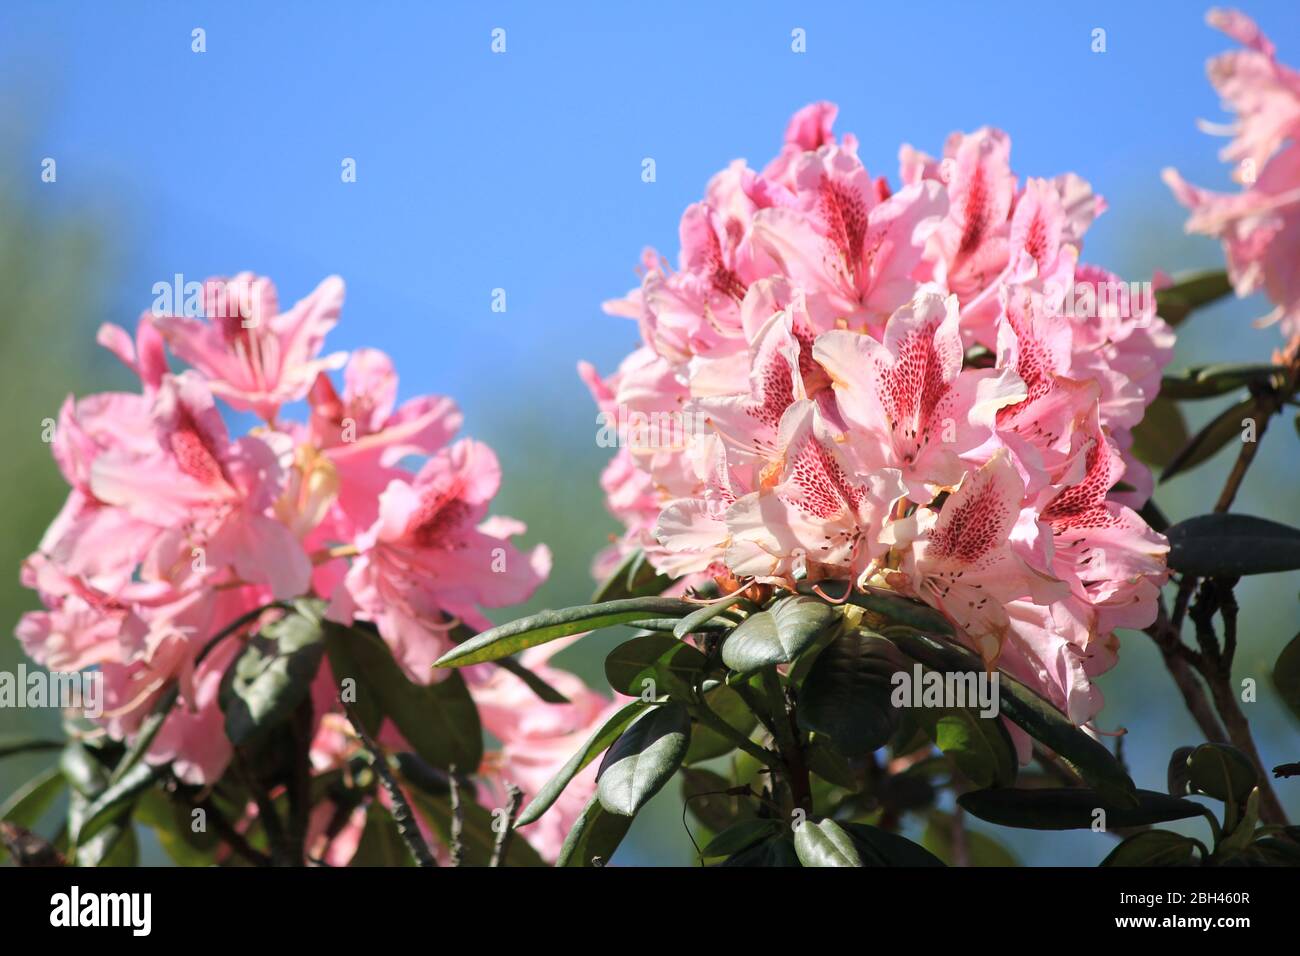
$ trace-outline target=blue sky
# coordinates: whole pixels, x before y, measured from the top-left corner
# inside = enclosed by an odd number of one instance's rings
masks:
[[[1214,140],[1195,130],[1196,117],[1220,118],[1202,63],[1228,42],[1205,26],[1200,3],[1099,3],[1086,12],[1041,3],[827,4],[82,3],[9,2],[0,14],[0,89],[31,122],[33,137],[0,159],[35,190],[40,159],[56,157],[60,179],[41,201],[100,209],[127,248],[113,293],[126,320],[148,304],[152,284],[180,272],[191,278],[248,268],[273,275],[286,298],[303,294],[330,271],[348,280],[348,304],[333,346],[376,345],[400,356],[407,388],[455,393],[468,408],[470,426],[492,427],[510,380],[529,378],[575,403],[585,400],[571,368],[584,355],[609,368],[633,341],[630,326],[600,314],[599,302],[628,288],[643,244],[676,255],[676,219],[713,172],[738,155],[760,165],[775,151],[790,112],[815,98],[841,104],[840,129],[857,132],[869,170],[894,176],[900,142],[938,152],[948,131],[993,123],[1011,132],[1014,166],[1023,177],[1075,169],[1111,198],[1113,209],[1089,237],[1088,257],[1110,265],[1144,219],[1177,224],[1175,208],[1158,179],[1159,168],[1175,158],[1194,182],[1224,183]],[[1250,7],[1286,52],[1300,22],[1296,4],[1266,1]],[[489,311],[492,289],[506,289],[507,313]],[[345,157],[357,160],[357,183],[340,182]],[[506,54],[491,53],[491,30],[506,30]],[[205,29],[207,53],[191,52],[191,29]],[[791,52],[791,30],[806,30],[807,53]],[[657,161],[656,183],[639,178],[644,157]],[[1090,51],[1094,28],[1106,30],[1106,53]],[[1119,205],[1125,197],[1141,203],[1134,215]]]
[[[1219,262],[1214,243],[1181,238],[1182,214],[1158,178],[1161,167],[1175,163],[1193,183],[1227,186],[1215,139],[1197,131],[1197,118],[1224,119],[1204,73],[1205,58],[1233,44],[1204,24],[1201,2],[1001,3],[314,3],[45,2],[6,0],[0,15],[0,129],[21,133],[0,138],[0,175],[48,212],[92,213],[115,238],[109,315],[79,316],[75,336],[107,317],[128,324],[151,303],[153,283],[250,269],[274,277],[284,301],[300,297],[331,272],[348,281],[348,300],[331,348],[380,347],[397,358],[404,396],[428,391],[454,395],[467,412],[467,431],[499,443],[522,423],[583,455],[582,489],[595,487],[594,412],[573,367],[583,357],[608,371],[636,342],[631,324],[602,315],[598,303],[628,290],[645,244],[675,258],[678,217],[716,171],[738,156],[760,167],[777,149],[789,114],[809,101],[831,98],[841,106],[838,130],[856,132],[869,170],[896,179],[900,143],[938,153],[948,132],[995,124],[1011,133],[1013,166],[1021,176],[1076,171],[1108,197],[1112,208],[1089,233],[1084,258],[1140,277],[1155,265],[1174,271]],[[1198,320],[1179,347],[1179,362],[1261,357],[1277,344],[1277,333],[1250,331],[1245,320],[1266,311],[1259,302],[1227,305]],[[1162,785],[1164,755],[1192,732],[1162,674],[1152,695],[1114,701],[1113,720],[1156,732],[1134,741],[1130,754]],[[1247,7],[1292,63],[1300,63],[1300,3],[1258,0]],[[1201,509],[1227,470],[1223,460],[1208,477],[1188,477],[1157,496],[1176,518]],[[1101,857],[1085,835],[1056,841],[1051,852],[1023,843],[1024,856],[1037,862],[1094,862]],[[1285,421],[1263,450],[1257,471],[1293,475],[1298,457]],[[1268,489],[1262,476],[1242,497],[1260,513],[1295,505],[1295,491]],[[1160,664],[1139,637],[1120,668],[1136,679]],[[590,545],[553,539],[558,559],[586,566]],[[1293,575],[1242,589],[1249,596],[1296,593]],[[1293,604],[1266,623],[1270,642],[1295,621]],[[1273,708],[1264,736],[1287,734],[1285,719]],[[57,184],[38,180],[45,156],[57,161]],[[805,30],[807,53],[791,52],[791,30]],[[490,51],[494,28],[505,29],[506,53]],[[357,182],[341,182],[341,163],[356,160]],[[206,53],[191,52],[193,29],[205,30]],[[496,288],[506,289],[507,312],[489,308]],[[640,179],[646,157],[656,162],[656,182]],[[1097,28],[1105,30],[1106,52],[1091,50]]]

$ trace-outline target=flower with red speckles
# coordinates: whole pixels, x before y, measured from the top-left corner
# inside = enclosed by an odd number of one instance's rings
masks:
[[[1102,702],[1090,679],[1115,663],[1114,628],[1149,624],[1168,546],[1132,511],[1151,489],[1150,473],[1130,457],[1131,431],[1155,396],[1174,338],[1152,301],[1111,274],[1079,262],[1084,234],[1106,203],[1074,174],[1020,180],[1012,170],[1010,137],[991,127],[950,137],[939,160],[906,146],[900,151],[901,187],[868,176],[852,136],[834,137],[835,106],[818,102],[795,114],[779,156],[760,173],[733,162],[683,216],[681,270],[670,273],[656,253],[647,253],[642,286],[607,310],[638,320],[643,343],[609,380],[582,370],[602,409],[681,410],[705,425],[681,447],[622,445],[606,486],[611,508],[628,529],[613,551],[640,549],[655,568],[687,587],[714,577],[725,589],[750,581],[787,587],[828,579],[900,591],[940,610],[984,660],[1032,682],[1079,724],[1093,719]]]
[[[398,404],[396,373],[387,355],[358,349],[347,362],[340,391],[328,376],[347,356],[320,357],[325,335],[340,317],[343,283],[332,277],[283,314],[270,281],[246,273],[204,285],[208,317],[144,316],[134,337],[115,325],[102,326],[97,338],[140,378],[140,393],[104,393],[64,402],[53,441],[53,455],[72,492],[23,570],[22,582],[38,594],[44,609],[24,615],[16,631],[25,652],[51,669],[100,669],[107,704],[100,720],[111,737],[131,741],[171,688],[177,698],[144,755],[192,784],[219,780],[232,756],[221,689],[247,631],[282,614],[281,603],[303,598],[319,602],[343,623],[372,621],[412,681],[426,684],[442,674],[428,666],[449,646],[446,631],[454,625],[485,626],[480,608],[524,600],[548,574],[549,554],[542,545],[526,553],[511,544],[523,525],[487,512],[500,481],[495,457],[486,446],[465,439],[450,445],[462,418],[450,399],[423,395]],[[256,412],[268,424],[233,438],[218,402]],[[283,404],[308,397],[309,421],[280,421]],[[315,708],[317,722],[338,709],[337,686]],[[193,367],[174,373],[168,369],[166,346]],[[246,616],[246,624],[209,649],[211,638]],[[415,475],[401,465],[412,454],[428,458]]]

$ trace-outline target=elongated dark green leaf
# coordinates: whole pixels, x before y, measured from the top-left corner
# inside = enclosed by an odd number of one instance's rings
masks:
[[[926,632],[947,635],[954,634],[951,623],[939,612],[929,606],[902,596],[873,591],[866,593],[853,593],[848,602],[862,608],[883,619],[877,628],[892,624],[906,625]]]
[[[454,648],[434,663],[439,667],[461,667],[501,658],[562,637],[635,621],[639,618],[669,617],[680,618],[694,610],[695,606],[676,599],[656,597],[643,597],[610,601],[559,610],[549,610],[487,630]]]
[[[1161,396],[1176,400],[1198,399],[1212,397],[1253,385],[1267,385],[1276,376],[1284,371],[1284,367],[1267,364],[1228,364],[1224,363],[1192,368],[1177,374],[1164,376],[1160,392]]]
[[[1133,453],[1141,461],[1154,468],[1165,468],[1188,442],[1190,435],[1182,410],[1172,398],[1160,395],[1148,407],[1141,421],[1132,429]]]
[[[999,672],[999,712],[1053,751],[1114,805],[1135,805],[1134,784],[1123,768],[1107,748],[1074,725],[1050,703],[1020,682],[1003,672]],[[910,656],[934,670],[961,673],[979,672],[984,667],[979,658],[968,650],[934,637],[902,628],[889,628],[886,636]]]
[[[225,724],[227,736],[237,746],[251,742],[282,722],[307,698],[324,653],[323,632],[320,619],[310,612],[297,611],[288,614],[267,626],[247,644],[226,675],[221,692],[221,705],[226,715]]]
[[[628,728],[607,751],[598,771],[597,793],[602,806],[609,812],[631,817],[666,784],[681,765],[689,746],[690,718],[687,709],[679,703],[671,703],[650,709]]]
[[[1258,784],[1258,776],[1252,763],[1242,752],[1228,745],[1208,743],[1197,747],[1187,758],[1188,782],[1193,792],[1199,792],[1222,801],[1243,801]]]
[[[706,706],[742,737],[749,737],[758,720],[735,689],[725,685],[719,685],[706,692],[704,698]],[[690,746],[684,764],[688,766],[730,753],[737,748],[733,738],[725,736],[704,723],[698,723],[693,727]]]
[[[1095,811],[1105,811],[1104,826],[1110,830],[1149,825],[1202,816],[1203,808],[1198,804],[1155,791],[1136,790],[1136,806],[1118,806],[1109,802],[1096,790],[1071,788],[1009,789],[972,790],[960,796],[957,801],[967,812],[990,823],[1026,829],[1052,830],[1092,828],[1099,819]]]
[[[727,867],[797,868],[803,866],[800,862],[791,838],[787,836],[783,836],[756,844],[730,857],[718,866]]]
[[[1180,275],[1178,282],[1156,292],[1157,313],[1169,324],[1176,327],[1188,317],[1192,311],[1212,303],[1230,294],[1233,288],[1226,272],[1221,269]]]
[[[579,867],[602,866],[607,865],[633,823],[631,817],[605,811],[597,795],[592,796],[567,836],[555,864],[556,867]]]
[[[864,865],[855,842],[834,820],[827,819],[819,822],[805,821],[796,828],[794,834],[794,846],[800,862],[805,867],[860,867]]]
[[[1300,530],[1267,519],[1232,513],[1212,513],[1191,518],[1173,525],[1165,531],[1170,543],[1168,567],[1183,573],[1199,576],[1236,576],[1287,571],[1300,568]]]
[[[59,767],[53,767],[28,781],[16,790],[0,809],[0,820],[11,823],[29,830],[34,829],[44,814],[68,785]],[[8,856],[8,848],[0,841],[0,863]]]
[[[867,824],[847,822],[843,824],[843,829],[853,841],[864,866],[873,867],[943,867],[943,862],[923,847],[904,837]]]
[[[1161,830],[1148,830],[1130,836],[1113,849],[1100,865],[1110,867],[1184,866],[1196,863],[1198,845],[1197,841],[1179,834]]]
[[[477,709],[461,676],[454,673],[431,685],[417,685],[408,679],[381,638],[370,630],[329,625],[325,632],[333,676],[346,690],[351,686],[356,698],[348,702],[356,707],[371,732],[377,732],[380,718],[390,718],[418,755],[432,766],[444,769],[454,765],[460,768],[477,768],[482,756],[482,733]]]
[[[699,607],[675,624],[673,632],[675,637],[684,638],[689,634],[693,633],[701,626],[717,618],[734,605],[743,600],[743,591],[738,591],[725,599],[716,602],[712,604]]]
[[[652,698],[666,694],[683,695],[707,670],[707,659],[699,650],[669,634],[656,632],[637,636],[614,648],[605,659],[605,674],[611,688],[618,693],[630,696],[643,696],[651,688],[647,681],[654,681]]]
[[[752,614],[726,637],[721,650],[722,659],[728,668],[743,675],[768,667],[790,662],[811,645],[829,628],[835,626],[841,619],[839,613],[832,607],[814,597],[795,595],[777,601],[768,611]]]
[[[1235,404],[1218,415],[1192,437],[1166,465],[1160,475],[1159,481],[1163,483],[1176,475],[1189,470],[1210,458],[1234,441],[1240,442],[1245,434],[1243,422],[1250,420],[1255,407],[1254,399],[1250,398]]]
[[[1272,672],[1274,685],[1293,714],[1300,718],[1300,634],[1297,634],[1287,645],[1279,655]]]
[[[516,826],[524,826],[538,819],[551,807],[575,776],[593,760],[607,749],[648,705],[639,699],[624,706],[608,719],[533,798],[520,814]]]
[[[703,848],[700,855],[706,859],[731,856],[782,832],[783,826],[778,821],[771,819],[750,819],[736,823],[721,832]]]
[[[29,737],[19,738],[4,737],[0,739],[0,759],[11,756],[28,753],[60,750],[63,746],[62,741]]]
[[[861,785],[846,757],[840,752],[829,738],[814,733],[806,749],[805,756],[808,769],[817,776],[830,783],[854,792],[860,789]]]
[[[141,762],[135,766],[121,779],[110,785],[95,797],[84,812],[84,819],[72,835],[74,843],[83,844],[106,826],[118,819],[129,816],[130,808],[145,790],[151,787],[160,776],[160,768]]]
[[[888,742],[897,727],[900,712],[891,704],[891,676],[901,667],[901,659],[893,644],[866,629],[856,629],[840,635],[818,654],[799,692],[798,720],[802,727],[831,737],[840,752],[851,758],[869,753]]]

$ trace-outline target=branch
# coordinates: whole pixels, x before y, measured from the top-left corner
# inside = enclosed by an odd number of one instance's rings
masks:
[[[522,804],[524,793],[516,784],[510,783],[507,787],[508,800],[505,826],[498,832],[489,864],[489,868],[502,866],[507,857],[515,829],[514,824]]]
[[[370,754],[371,762],[392,803],[392,817],[400,834],[418,867],[437,867],[437,863],[420,833],[412,810],[390,769],[382,750],[365,729],[363,723],[356,715],[353,707],[340,697],[340,701],[359,739]]]
[[[449,768],[450,809],[451,813],[449,840],[450,866],[460,868],[463,864],[464,845],[463,840],[464,816],[464,808],[461,801],[460,782],[456,765],[452,764]]]

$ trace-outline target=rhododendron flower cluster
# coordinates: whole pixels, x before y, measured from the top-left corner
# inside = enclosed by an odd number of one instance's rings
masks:
[[[692,585],[715,578],[727,591],[747,581],[795,586],[832,581],[900,592],[939,609],[984,660],[1035,686],[1080,725],[1093,719],[1103,704],[1092,679],[1116,661],[1115,628],[1149,625],[1165,570],[1166,543],[1135,511],[1151,493],[1151,474],[1131,456],[1131,432],[1155,397],[1174,341],[1150,290],[1080,261],[1082,238],[1106,204],[1076,175],[1021,179],[1012,171],[1009,136],[991,127],[952,135],[938,158],[904,145],[897,182],[867,172],[854,137],[834,135],[835,105],[817,102],[794,115],[779,155],[759,172],[738,160],[710,180],[704,197],[682,215],[677,269],[647,250],[639,288],[605,308],[638,322],[642,343],[608,379],[581,366],[606,421],[665,422],[677,415],[703,425],[682,441],[653,440],[643,428],[622,428],[622,446],[603,476],[609,506],[628,528],[601,566],[639,547],[658,570]]]
[[[462,418],[452,400],[427,395],[399,403],[397,374],[389,357],[372,349],[322,355],[325,336],[339,320],[345,288],[333,276],[284,312],[268,279],[244,274],[204,284],[204,316],[143,315],[133,335],[106,324],[97,337],[139,377],[139,390],[67,398],[60,411],[51,450],[71,490],[61,511],[23,567],[23,582],[38,592],[45,609],[23,616],[16,633],[29,656],[53,670],[99,669],[105,684],[104,728],[114,738],[130,741],[169,687],[180,697],[146,752],[149,763],[168,763],[183,782],[204,783],[219,779],[233,755],[218,698],[223,676],[242,647],[237,631],[214,643],[232,624],[257,620],[257,609],[308,595],[319,599],[328,617],[343,624],[371,621],[410,681],[424,685],[447,676],[430,664],[452,645],[452,628],[487,626],[481,609],[524,601],[549,572],[550,554],[543,545],[523,552],[512,541],[526,529],[519,521],[487,514],[501,477],[494,452],[481,442],[455,436]],[[465,674],[472,694],[501,719],[486,722],[503,747],[484,769],[485,788],[501,773],[529,788],[550,759],[551,741],[584,731],[606,702],[579,685],[567,707],[530,702],[547,710],[539,722],[513,692],[532,693],[516,678],[487,665]],[[347,746],[337,738],[338,682],[323,662],[314,688],[318,767]],[[232,437],[219,403],[261,419],[247,434]],[[305,399],[305,419],[284,418],[286,407]],[[170,369],[167,348],[190,368]],[[565,687],[577,683],[570,675],[548,669]],[[414,473],[402,465],[413,455],[424,460]]]
[[[1211,10],[1207,21],[1245,47],[1211,58],[1207,74],[1226,107],[1237,114],[1237,121],[1225,127],[1208,127],[1233,137],[1220,153],[1221,159],[1234,164],[1233,177],[1243,188],[1235,194],[1216,193],[1190,185],[1171,167],[1163,175],[1179,201],[1191,210],[1186,230],[1220,238],[1226,255],[1229,275],[1239,297],[1261,290],[1276,307],[1260,321],[1264,325],[1278,323],[1288,339],[1300,333],[1300,277],[1295,266],[1300,256],[1300,73],[1277,60],[1274,46],[1249,16],[1234,10]]]

